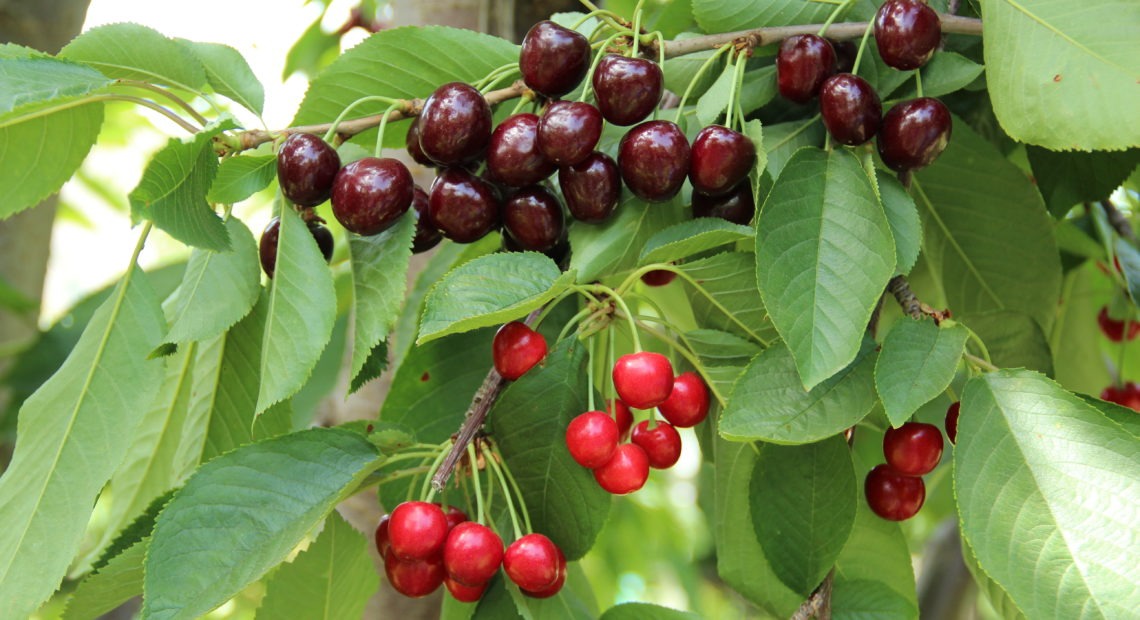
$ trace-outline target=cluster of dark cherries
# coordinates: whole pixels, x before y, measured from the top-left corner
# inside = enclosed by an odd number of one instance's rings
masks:
[[[883,448],[886,463],[875,466],[866,476],[864,490],[869,507],[879,516],[887,520],[902,521],[913,517],[921,508],[925,499],[925,485],[921,476],[933,471],[941,461],[944,445],[941,430],[935,425],[916,422],[908,422],[897,428],[889,428],[884,435]],[[960,402],[954,402],[948,407],[944,424],[947,436],[951,443],[955,443],[960,407]]]

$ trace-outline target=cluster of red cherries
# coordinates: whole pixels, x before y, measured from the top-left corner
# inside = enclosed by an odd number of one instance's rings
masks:
[[[1109,340],[1115,343],[1121,343],[1130,342],[1140,336],[1140,321],[1134,319],[1126,320],[1113,317],[1108,305],[1101,307],[1096,318],[1100,330]],[[1106,387],[1100,394],[1100,399],[1140,411],[1140,386],[1131,381],[1125,381],[1118,385],[1114,384]],[[1111,275],[1105,264],[1097,262],[1097,267],[1106,275]],[[1114,259],[1114,267],[1118,274],[1123,273],[1118,257]]]
[[[913,517],[921,508],[925,500],[925,485],[921,476],[933,471],[941,461],[944,445],[941,430],[935,425],[916,422],[908,422],[897,428],[889,428],[884,435],[883,448],[886,463],[875,466],[867,475],[864,485],[865,496],[870,507],[881,518],[893,521],[902,521]],[[944,427],[951,444],[956,441],[960,402],[953,402],[947,410]]]

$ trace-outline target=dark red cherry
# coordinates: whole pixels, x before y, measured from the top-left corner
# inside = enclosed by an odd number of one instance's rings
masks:
[[[645,484],[649,474],[649,460],[643,448],[633,443],[619,445],[612,458],[605,464],[593,470],[594,477],[599,486],[608,492],[615,495],[623,495],[639,490]]]
[[[576,164],[587,158],[593,151],[601,136],[603,121],[600,111],[594,106],[585,102],[555,101],[546,109],[539,123],[537,132],[539,149],[548,160],[560,166]]]
[[[438,87],[425,102],[419,118],[420,147],[424,155],[438,164],[447,166],[465,164],[481,157],[490,140],[492,128],[492,117],[490,108],[481,93],[470,85],[459,82],[451,82]]]
[[[693,192],[692,199],[693,216],[697,218],[702,217],[718,217],[739,225],[749,225],[755,213],[753,194],[751,184],[747,182],[743,182],[727,195],[715,197]]]
[[[835,73],[837,66],[835,51],[826,39],[813,34],[803,34],[789,37],[781,42],[776,61],[778,91],[785,98],[797,103],[805,103],[814,97],[825,79]]]
[[[591,59],[590,44],[585,36],[545,19],[532,26],[523,39],[519,60],[519,69],[527,86],[537,92],[551,98],[556,98],[571,92],[582,80],[588,71]]]
[[[858,46],[854,42],[849,40],[837,41],[829,39],[828,41],[832,46],[836,56],[837,68],[837,73],[849,73],[853,71],[854,67],[854,62],[857,56]]]
[[[848,73],[841,73],[828,78],[819,91],[820,109],[823,121],[833,139],[842,144],[853,146],[863,144],[875,135],[879,127],[882,113],[880,99],[871,85],[862,78]]]
[[[497,127],[492,135],[486,157],[488,169],[495,181],[513,187],[521,187],[537,183],[554,173],[557,168],[556,164],[548,160],[538,149],[537,136],[539,118],[536,114],[522,113],[507,118]]]
[[[443,561],[445,569],[451,578],[463,584],[481,584],[490,580],[498,571],[503,559],[504,549],[502,539],[487,526],[474,522],[468,521],[456,525],[448,535],[443,552]]]
[[[473,603],[479,601],[489,584],[485,582],[475,586],[471,586],[465,585],[445,575],[443,582],[448,591],[457,601],[465,603]]]
[[[647,456],[650,467],[657,469],[666,469],[671,467],[679,460],[682,446],[680,436],[673,426],[665,422],[657,422],[653,428],[649,428],[649,420],[637,423],[632,432],[631,441],[643,449]]]
[[[660,101],[663,89],[663,75],[659,66],[654,62],[646,59],[626,57],[614,54],[609,54],[602,58],[595,69],[592,80],[592,84],[599,110],[606,121],[619,126],[633,125],[649,116]]]
[[[568,450],[575,461],[580,465],[589,469],[600,467],[609,461],[617,449],[619,438],[619,429],[615,420],[606,413],[598,411],[589,411],[575,417],[568,425],[565,436]]]
[[[1112,385],[1108,386],[1101,392],[1100,397],[1103,400],[1124,406],[1140,412],[1140,388],[1134,383],[1130,381],[1119,387]]]
[[[503,568],[508,577],[523,590],[534,591],[541,591],[551,586],[557,581],[560,567],[559,557],[560,551],[550,539],[541,534],[533,533],[522,536],[507,547],[503,560]]]
[[[628,437],[633,423],[633,417],[629,408],[624,402],[619,399],[611,399],[607,405],[607,413],[614,417],[619,430],[619,439],[623,440]]]
[[[952,444],[956,442],[959,415],[960,413],[960,402],[954,402],[949,407],[946,414],[944,425],[947,436]],[[1103,393],[1101,398],[1104,399]]]
[[[493,362],[497,371],[507,380],[516,380],[544,359],[547,353],[547,344],[544,337],[522,322],[515,321],[504,324],[497,332],[492,343]]]
[[[277,153],[277,175],[282,192],[288,200],[299,206],[310,207],[320,204],[329,198],[334,179],[340,169],[340,157],[333,147],[317,136],[296,132],[285,139]]]
[[[690,147],[682,130],[672,121],[646,121],[627,132],[619,144],[618,165],[624,182],[636,196],[648,201],[665,201],[676,195],[681,188],[689,171],[690,161]]]
[[[420,123],[420,116],[413,118],[409,126],[405,139],[405,143],[406,149],[410,157],[418,164],[428,167],[435,167],[436,163],[429,158],[423,151],[420,145],[420,133],[419,129]]]
[[[1114,342],[1122,342],[1125,338],[1125,325],[1126,321],[1112,318],[1109,315],[1107,306],[1102,306],[1097,316],[1097,323],[1102,333],[1110,340]],[[1134,320],[1128,321],[1127,339],[1130,341],[1136,338],[1140,333],[1140,321]]]
[[[425,596],[435,591],[443,582],[445,575],[442,560],[437,556],[427,559],[402,560],[396,556],[390,547],[384,558],[385,570],[389,582],[396,591],[408,597],[417,598]]]
[[[348,230],[363,235],[375,235],[391,227],[411,206],[414,196],[414,180],[404,164],[394,159],[368,157],[346,165],[338,174],[333,185],[332,198],[332,209],[334,217]]]
[[[668,358],[658,353],[646,351],[623,355],[616,361],[613,370],[613,379],[615,390],[622,401],[631,407],[639,409],[648,409],[659,406],[666,401],[674,388],[673,368]]]
[[[555,595],[561,590],[565,583],[567,574],[566,561],[565,557],[561,550],[556,546],[555,548],[558,553],[558,576],[555,582],[543,589],[537,591],[525,590],[521,591],[526,597],[542,599],[551,597]]]
[[[429,197],[428,215],[431,222],[447,238],[459,243],[469,243],[481,239],[499,224],[500,208],[497,190],[488,182],[461,168],[449,168],[440,172],[432,185]]]
[[[440,554],[446,540],[449,528],[447,518],[441,508],[437,505],[425,502],[415,501],[399,504],[391,514],[388,527],[390,549],[398,559],[406,560],[434,558]]]
[[[416,223],[416,229],[412,244],[412,252],[421,253],[434,248],[443,238],[443,233],[433,226],[428,215],[429,196],[423,189],[416,185],[414,189],[414,195],[412,207],[415,211]]]
[[[678,428],[688,428],[700,423],[707,417],[710,403],[708,389],[699,376],[692,372],[685,372],[674,379],[672,389],[667,399],[657,407],[665,419]]]
[[[873,468],[866,477],[864,489],[866,499],[870,508],[882,518],[894,521],[901,521],[913,517],[922,506],[925,498],[925,488],[922,478],[903,475],[891,469],[889,465],[882,464]]]
[[[919,0],[889,0],[879,7],[874,23],[874,34],[879,54],[888,66],[901,70],[910,70],[920,68],[931,58],[941,39],[941,24],[937,12]]]
[[[274,276],[280,235],[280,221],[278,217],[273,217],[264,229],[259,242],[259,257],[263,270],[270,279]],[[327,228],[317,221],[313,221],[308,224],[308,228],[326,261],[330,261],[333,251],[334,241],[331,233]]]
[[[943,450],[943,437],[940,429],[932,424],[909,422],[898,428],[889,428],[884,435],[883,448],[887,463],[895,471],[903,475],[920,476],[931,472],[940,462]]]
[[[317,218],[317,220],[309,221],[307,225],[309,230],[317,244],[320,251],[326,262],[330,262],[334,251],[334,239],[330,230]]]
[[[949,110],[939,100],[932,98],[919,98],[900,103],[889,110],[883,118],[877,139],[878,151],[884,163],[897,172],[919,169],[932,163],[942,152],[951,140],[952,120]]]
[[[698,133],[692,144],[689,177],[695,191],[714,196],[725,195],[737,187],[748,175],[756,164],[756,153],[754,143],[745,135],[720,125],[712,125],[704,128]]]
[[[664,286],[672,282],[676,276],[676,272],[664,269],[657,269],[645,273],[641,276],[640,280],[648,286],[657,287]]]
[[[594,223],[605,221],[617,207],[621,192],[621,181],[618,167],[612,158],[602,152],[594,152],[580,163],[562,167],[559,172],[559,185],[571,215],[579,221]]]
[[[506,202],[503,209],[503,225],[506,232],[524,250],[544,252],[553,248],[562,237],[565,227],[565,219],[562,208],[556,197],[540,186],[532,186],[521,190],[511,196]]]

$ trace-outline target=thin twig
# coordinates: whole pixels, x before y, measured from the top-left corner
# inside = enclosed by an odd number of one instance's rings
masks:
[[[831,620],[831,598],[833,587],[834,571],[831,571],[820,585],[812,594],[797,610],[791,617],[791,620],[807,620],[813,618],[817,620]]]
[[[1112,202],[1108,200],[1103,200],[1099,202],[1106,214],[1109,223],[1120,236],[1134,243],[1137,241],[1132,225],[1124,214],[1118,210]]]
[[[887,289],[896,299],[906,314],[915,319],[921,319],[924,315],[933,318],[936,324],[951,317],[949,310],[937,310],[919,300],[910,288],[909,283],[904,275],[897,275],[889,281]]]

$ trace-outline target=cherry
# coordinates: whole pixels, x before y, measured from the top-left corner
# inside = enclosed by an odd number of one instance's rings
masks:
[[[556,546],[555,548],[558,553],[558,576],[554,582],[549,586],[539,591],[522,590],[523,594],[529,597],[534,598],[542,599],[551,597],[555,595],[561,590],[565,583],[567,575],[566,559],[561,550]]]
[[[556,164],[548,160],[538,149],[537,134],[539,118],[536,114],[522,113],[509,117],[499,124],[492,135],[486,156],[488,169],[497,182],[514,187],[520,187],[535,184],[549,176],[557,169]]]
[[[956,440],[960,410],[960,402],[953,402],[948,408],[945,418],[944,424],[947,436],[952,444],[956,443]],[[1102,399],[1104,398],[1102,393]]]
[[[418,116],[413,118],[409,126],[405,139],[405,147],[410,157],[417,163],[423,166],[430,167],[435,167],[436,163],[427,156],[423,151],[420,145],[420,117]]]
[[[449,532],[461,523],[467,522],[468,518],[466,514],[455,505],[449,505],[445,513],[445,517],[447,524],[448,532]],[[442,507],[439,503],[434,503],[434,505],[440,506],[442,511]]]
[[[621,181],[618,167],[612,158],[602,152],[594,152],[577,164],[562,167],[559,172],[559,184],[571,215],[577,220],[590,223],[597,223],[606,220],[617,207],[621,192]]]
[[[480,92],[471,86],[460,82],[451,82],[438,87],[424,103],[420,116],[420,146],[424,155],[439,164],[447,166],[467,163],[480,157],[486,148],[491,137],[492,117],[490,107]]]
[[[580,465],[589,469],[594,469],[606,464],[613,456],[618,446],[620,432],[617,422],[606,413],[598,411],[589,411],[575,417],[568,425],[565,436],[568,450],[575,461]]]
[[[1124,406],[1140,412],[1140,388],[1134,383],[1130,381],[1119,387],[1112,385],[1108,386],[1101,392],[1100,397],[1103,400]]]
[[[498,570],[502,562],[504,550],[501,538],[488,527],[478,523],[468,521],[456,525],[448,535],[443,551],[443,563],[449,577],[462,584],[471,585],[482,584],[490,580]]]
[[[508,546],[503,557],[503,568],[509,578],[522,589],[528,591],[542,591],[551,586],[557,581],[560,565],[559,558],[560,550],[548,537],[538,533],[531,533],[521,537]]]
[[[878,151],[884,163],[898,173],[925,167],[934,161],[946,147],[951,137],[952,119],[949,110],[939,100],[932,98],[919,98],[900,103],[889,110],[883,118],[878,137]]]
[[[397,558],[403,560],[428,559],[439,555],[442,550],[448,534],[448,520],[441,508],[437,505],[419,501],[413,501],[399,504],[391,514],[388,527],[390,549]]]
[[[340,157],[333,147],[317,136],[301,133],[296,133],[287,136],[277,153],[277,175],[282,192],[288,200],[299,206],[312,207],[320,204],[329,198],[334,179],[340,169]]]
[[[532,26],[523,39],[519,60],[519,69],[527,86],[537,92],[551,98],[556,98],[571,92],[584,78],[589,68],[591,58],[589,42],[585,36],[545,19]]]
[[[689,171],[691,150],[683,131],[671,121],[646,121],[632,129],[623,136],[619,146],[618,163],[622,178],[634,194],[647,201],[667,201],[678,193]]]
[[[429,197],[427,193],[417,184],[414,188],[414,195],[412,207],[415,211],[416,223],[416,228],[411,250],[415,253],[422,253],[435,247],[443,239],[443,234],[431,224],[428,214]]]
[[[482,583],[476,586],[469,586],[461,583],[445,575],[443,582],[448,591],[457,601],[465,603],[473,603],[479,601],[488,586],[488,583]]]
[[[658,469],[666,469],[671,467],[679,460],[682,446],[680,436],[673,425],[663,422],[658,422],[655,427],[649,429],[649,421],[645,420],[637,424],[633,429],[631,441],[645,451],[650,467]]]
[[[503,226],[509,236],[524,250],[544,252],[553,248],[561,239],[565,230],[565,218],[562,207],[555,196],[540,186],[532,186],[519,191],[510,197],[506,202],[503,209]]]
[[[430,190],[428,212],[430,221],[447,238],[459,243],[470,243],[481,239],[499,224],[500,208],[497,190],[488,182],[461,168],[449,168],[440,172]]]
[[[676,273],[672,271],[663,269],[658,269],[647,272],[641,276],[641,281],[649,286],[656,287],[664,286],[675,280]]]
[[[865,480],[864,492],[869,506],[878,516],[888,520],[901,521],[913,517],[921,508],[925,498],[925,488],[922,478],[903,475],[891,469],[889,465],[881,464],[871,469]]]
[[[891,428],[886,431],[883,442],[883,448],[887,463],[897,473],[910,476],[919,476],[929,473],[939,464],[943,450],[943,438],[940,429],[930,424],[914,422],[908,422],[898,428]]]
[[[376,547],[379,554],[382,558],[387,553],[390,543],[388,533],[388,528],[390,520],[390,514],[384,514],[381,518],[375,530],[374,537]]]
[[[555,101],[547,108],[539,122],[537,132],[538,147],[542,154],[550,161],[560,166],[576,164],[587,158],[593,151],[602,133],[603,119],[599,110],[594,106],[585,102]]]
[[[394,159],[367,157],[344,166],[337,175],[332,189],[332,209],[334,217],[348,230],[363,235],[375,235],[391,227],[411,206],[414,196],[414,180],[404,164]]]
[[[547,354],[547,344],[543,336],[522,322],[514,321],[503,325],[495,335],[492,344],[494,366],[501,376],[508,380],[516,380],[540,362]]]
[[[919,0],[888,0],[879,9],[874,20],[874,34],[879,54],[888,66],[901,70],[912,70],[923,66],[930,59],[941,40],[941,24],[937,12]]]
[[[592,78],[592,84],[599,110],[606,121],[619,126],[627,126],[632,125],[644,119],[650,114],[660,101],[663,90],[663,75],[660,67],[649,59],[629,58],[614,54],[608,54],[599,61]]]
[[[685,372],[674,379],[672,390],[667,399],[659,405],[658,409],[666,420],[678,428],[687,428],[697,425],[707,417],[710,403],[708,389],[699,376],[692,372]]]
[[[668,358],[656,352],[640,352],[621,356],[616,362],[613,369],[613,382],[619,397],[629,406],[638,409],[648,409],[659,406],[666,401],[674,387],[673,368]]]
[[[1114,342],[1122,342],[1125,338],[1125,321],[1114,319],[1109,316],[1107,306],[1102,306],[1097,316],[1097,322],[1100,329],[1105,336],[1110,340]],[[1127,339],[1130,341],[1136,338],[1140,333],[1140,321],[1132,320],[1128,322]]]
[[[880,99],[871,85],[862,78],[848,73],[840,73],[829,78],[824,82],[819,92],[820,109],[823,121],[832,137],[839,143],[851,146],[863,144],[875,135],[879,127],[882,113]]]
[[[649,459],[644,449],[636,444],[628,443],[619,445],[612,458],[604,465],[593,470],[594,477],[598,484],[609,493],[616,495],[623,495],[639,490],[649,477]]]
[[[702,129],[697,135],[692,144],[689,177],[695,191],[712,196],[718,196],[730,193],[746,178],[756,164],[756,153],[754,143],[745,135],[720,125],[711,125]]]
[[[819,36],[810,34],[790,36],[782,41],[776,58],[777,84],[779,93],[785,98],[797,103],[805,103],[815,96],[824,80],[836,71],[837,63],[835,50],[827,40]]]
[[[837,61],[837,72],[842,73],[850,73],[854,68],[854,62],[857,56],[858,47],[854,42],[849,40],[837,41],[829,39],[831,45],[835,52]]]
[[[697,192],[692,195],[693,216],[697,218],[704,217],[718,217],[730,222],[741,225],[749,225],[755,213],[755,209],[752,188],[748,182],[743,182],[725,196],[708,196]]]
[[[443,564],[438,556],[427,559],[402,560],[396,556],[390,547],[384,557],[385,571],[389,582],[396,591],[408,597],[417,598],[425,596],[435,591],[443,582],[445,575]]]
[[[331,232],[328,228],[323,225],[323,221],[318,218],[315,220],[311,220],[307,224],[309,230],[317,244],[320,251],[326,262],[331,261],[334,249],[334,239]]]
[[[633,422],[633,417],[629,408],[624,402],[619,399],[611,399],[608,403],[606,412],[614,417],[619,431],[619,438],[624,439],[629,435]]]
[[[259,257],[263,270],[269,278],[273,278],[275,271],[280,231],[280,221],[279,217],[273,217],[263,231],[259,243]],[[333,249],[333,238],[331,232],[318,221],[312,221],[308,223],[308,227],[326,261],[331,260]]]

